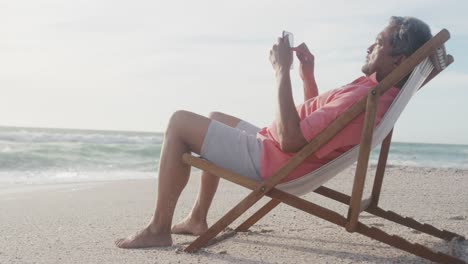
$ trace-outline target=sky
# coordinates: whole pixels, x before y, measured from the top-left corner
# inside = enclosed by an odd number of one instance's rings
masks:
[[[315,56],[315,73],[320,93],[339,87],[362,75],[360,70],[365,58],[367,48],[386,25],[391,15],[414,16],[428,22],[434,34],[446,27],[452,36],[446,45],[449,53],[455,57],[455,62],[415,96],[397,123],[393,137],[395,141],[412,142],[468,144],[468,86],[468,67],[466,47],[468,47],[468,2],[456,0],[368,1],[293,1],[200,0],[196,1],[122,0],[0,0],[0,126],[16,126],[163,132],[173,111],[183,109],[206,115],[213,111],[228,113],[253,123],[260,127],[267,126],[273,121],[277,106],[275,76],[268,58],[269,50],[283,30],[293,32],[296,45],[304,41]],[[302,88],[296,59],[292,75],[293,92],[296,104],[302,103]]]

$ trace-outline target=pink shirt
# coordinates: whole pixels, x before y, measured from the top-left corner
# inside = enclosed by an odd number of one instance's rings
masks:
[[[326,92],[316,97],[310,99],[296,107],[299,114],[301,131],[306,140],[310,141],[339,116],[345,112],[348,108],[368,94],[368,90],[378,85],[374,75],[368,77],[362,76],[351,83],[340,88]],[[302,176],[318,168],[339,156],[354,146],[360,143],[361,133],[364,120],[364,113],[362,113],[327,143],[319,149],[289,175],[285,180],[288,181]],[[261,161],[261,176],[264,180],[269,177],[286,163],[295,153],[286,153],[280,150],[279,144],[276,123],[275,121],[271,126],[263,128],[257,135],[261,140],[263,145]],[[377,112],[376,125],[379,121],[390,106],[393,100],[399,92],[398,88],[393,87],[379,98],[379,104]]]

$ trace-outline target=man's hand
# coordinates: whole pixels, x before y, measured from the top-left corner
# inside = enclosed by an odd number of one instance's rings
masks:
[[[294,51],[296,51],[296,55],[298,59],[300,62],[300,76],[303,81],[309,81],[314,79],[314,56],[309,50],[305,43],[303,43],[298,46],[293,48]]]
[[[318,95],[318,90],[314,74],[314,69],[315,65],[314,60],[315,60],[314,55],[310,52],[305,43],[303,43],[298,46],[292,49],[297,52],[295,53],[300,62],[300,76],[303,81],[304,93],[304,102]]]
[[[272,49],[270,51],[270,61],[272,65],[274,70],[278,73],[286,71],[289,71],[291,67],[293,57],[292,53],[293,53],[291,48],[287,39],[279,37],[277,43],[273,45]]]

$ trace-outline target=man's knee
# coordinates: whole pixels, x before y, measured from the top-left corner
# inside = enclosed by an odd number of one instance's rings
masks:
[[[220,112],[210,112],[208,116],[211,119],[222,122],[225,118],[225,114]]]
[[[166,130],[166,134],[169,132],[174,130],[181,126],[179,125],[185,122],[185,121],[191,113],[191,112],[184,110],[176,110],[172,115],[169,120],[169,122]]]
[[[231,116],[223,113],[221,112],[212,112],[209,114],[209,118],[225,124],[232,127],[236,127],[240,120],[236,117]]]

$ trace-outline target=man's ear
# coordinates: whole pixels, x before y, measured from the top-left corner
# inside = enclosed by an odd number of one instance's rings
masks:
[[[397,55],[399,56],[394,56],[393,58],[394,66],[396,67],[398,66],[406,60],[408,58],[404,55]]]

